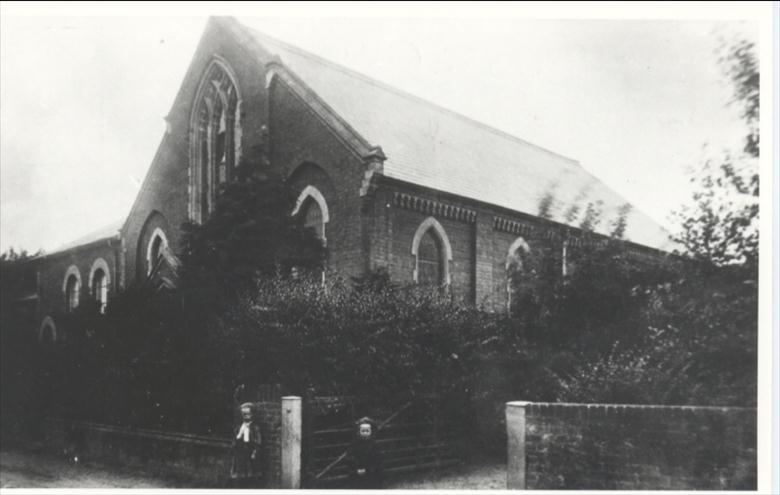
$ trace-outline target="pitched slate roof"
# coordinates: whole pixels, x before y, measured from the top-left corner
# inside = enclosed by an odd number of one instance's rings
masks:
[[[369,143],[382,148],[387,158],[384,164],[384,175],[533,215],[539,215],[540,205],[546,198],[549,202],[548,216],[555,221],[577,227],[581,223],[589,202],[601,206],[601,221],[595,230],[608,235],[621,210],[627,210],[629,202],[582,167],[577,161],[552,152],[355,72],[230,20],[231,28],[243,30],[267,51],[279,57],[283,65],[289,69]],[[628,209],[625,238],[636,243],[663,250],[670,250],[674,247],[666,230],[634,206]],[[571,215],[574,208],[579,214]]]
[[[53,250],[51,253],[46,253],[45,256],[49,256],[93,243],[102,240],[117,238],[119,238],[119,231],[123,225],[125,220],[123,218],[122,220],[113,222],[72,241],[62,245]]]

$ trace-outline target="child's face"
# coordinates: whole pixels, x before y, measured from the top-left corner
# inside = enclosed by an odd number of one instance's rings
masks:
[[[241,410],[241,414],[244,421],[251,421],[252,417],[252,412],[250,408],[242,408]]]
[[[370,424],[362,424],[360,425],[359,426],[359,434],[360,438],[365,439],[370,438],[372,434],[372,428]]]

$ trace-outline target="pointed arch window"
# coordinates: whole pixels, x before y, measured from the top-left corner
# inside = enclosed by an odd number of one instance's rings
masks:
[[[329,212],[327,203],[323,195],[316,187],[310,185],[305,187],[299,196],[292,214],[295,215],[302,214],[304,226],[313,229],[318,238],[323,241],[323,245],[327,245],[326,230],[326,226],[329,221]]]
[[[164,250],[168,247],[168,241],[166,236],[162,229],[156,227],[151,236],[147,248],[147,275],[151,274],[158,266],[160,259],[164,254]]]
[[[430,228],[422,237],[420,243],[418,250],[418,283],[422,285],[433,285],[438,286],[444,284],[444,274],[442,253],[439,241]]]
[[[191,121],[190,178],[190,219],[196,222],[202,222],[213,210],[220,185],[230,179],[232,168],[238,164],[240,152],[240,98],[233,73],[223,61],[215,59],[208,67],[200,84],[193,108]]]
[[[324,239],[324,227],[322,211],[317,202],[310,198],[309,198],[302,207],[303,213],[303,219],[304,227],[311,228],[319,239]]]
[[[506,265],[507,309],[508,313],[516,316],[520,313],[528,311],[531,305],[532,293],[532,289],[535,278],[535,273],[530,261],[530,247],[522,237],[518,237],[509,248],[507,255]]]
[[[429,217],[420,224],[414,236],[412,244],[412,253],[415,265],[413,279],[415,283],[439,286],[451,284],[450,265],[452,258],[452,249],[447,234],[439,222],[434,217]]]

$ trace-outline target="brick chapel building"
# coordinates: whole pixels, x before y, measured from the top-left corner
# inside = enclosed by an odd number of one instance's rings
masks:
[[[64,336],[57,320],[90,297],[104,305],[117,293],[150,273],[159,264],[174,262],[180,239],[180,226],[187,221],[201,222],[212,210],[219,183],[231,180],[242,153],[266,141],[270,163],[301,192],[294,213],[302,215],[327,244],[329,269],[355,277],[382,268],[397,282],[446,284],[457,299],[496,311],[507,309],[512,294],[507,279],[525,253],[539,249],[563,276],[567,268],[567,249],[575,249],[589,210],[600,209],[601,219],[594,231],[606,235],[625,217],[624,245],[639,256],[654,257],[672,249],[667,232],[580,166],[578,162],[547,150],[396,89],[260,33],[231,18],[210,18],[166,121],[168,126],[129,215],[121,222],[32,261],[35,274],[18,299],[28,308],[31,326],[41,340],[56,340]]]

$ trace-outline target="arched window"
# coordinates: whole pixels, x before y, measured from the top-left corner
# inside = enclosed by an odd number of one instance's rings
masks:
[[[163,245],[163,240],[161,236],[155,236],[152,240],[150,244],[150,260],[152,265],[156,264],[160,258],[161,252]]]
[[[534,279],[529,257],[530,249],[524,238],[517,238],[512,244],[508,251],[506,263],[507,291],[507,309],[510,314],[517,314],[517,312],[528,306],[528,298],[531,297],[531,291]]]
[[[79,270],[75,265],[71,265],[66,272],[63,284],[63,291],[64,295],[66,312],[70,313],[78,307],[81,284],[81,279]]]
[[[57,333],[56,326],[53,320],[50,316],[46,316],[43,320],[39,328],[38,335],[38,339],[41,343],[49,345],[54,343],[57,339]]]
[[[94,299],[99,305],[101,313],[105,312],[108,296],[108,289],[107,276],[104,270],[99,268],[94,272],[92,280],[93,294]]]
[[[66,306],[67,312],[71,312],[75,310],[78,306],[79,300],[79,295],[80,285],[78,280],[75,275],[70,275],[67,280],[66,285]]]
[[[414,236],[412,244],[412,252],[415,264],[413,275],[414,282],[426,285],[447,285],[451,283],[450,269],[449,265],[452,260],[452,249],[446,233],[440,223],[434,217],[429,217],[420,224]]]
[[[299,214],[303,215],[304,225],[306,227],[312,228],[317,236],[326,244],[326,225],[329,221],[329,213],[327,204],[324,197],[318,189],[313,186],[306,186],[299,196],[292,214],[295,215]]]
[[[104,313],[107,306],[110,281],[109,269],[106,261],[102,258],[99,258],[94,261],[90,271],[89,286],[90,293],[99,306],[101,313]]]
[[[422,285],[434,285],[438,286],[444,284],[443,274],[444,275],[442,255],[438,240],[430,228],[423,236],[418,247],[418,283]]]
[[[71,312],[77,308],[79,301],[79,281],[75,275],[70,275],[66,282],[66,306],[67,312]]]
[[[324,228],[324,224],[322,218],[322,211],[317,202],[310,198],[306,202],[302,208],[304,220],[304,226],[313,230],[319,239],[324,239],[325,235]]]
[[[199,87],[193,107],[191,122],[190,175],[190,217],[193,221],[202,222],[214,208],[218,186],[229,179],[232,167],[238,164],[240,152],[240,99],[234,76],[226,64],[220,60],[213,60],[206,70]]]
[[[147,251],[147,275],[151,274],[160,261],[161,256],[163,256],[163,250],[167,248],[168,244],[167,238],[161,228],[156,228],[153,232],[148,244]]]

